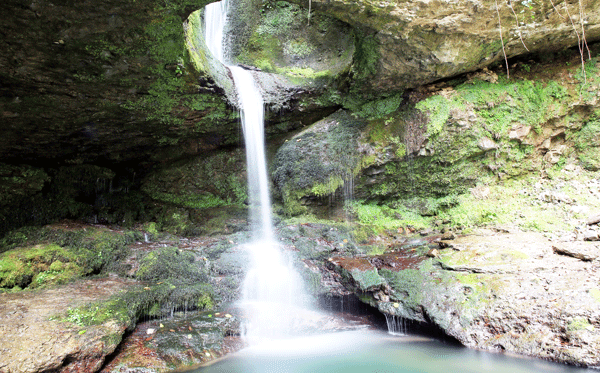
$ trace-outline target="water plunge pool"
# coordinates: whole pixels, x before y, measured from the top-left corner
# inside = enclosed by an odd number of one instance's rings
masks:
[[[535,359],[480,351],[445,343],[434,339],[412,336],[393,336],[382,331],[366,330],[359,330],[274,340],[246,348],[210,365],[194,369],[191,373],[362,373],[472,373],[493,372],[528,373],[581,372],[590,370]]]

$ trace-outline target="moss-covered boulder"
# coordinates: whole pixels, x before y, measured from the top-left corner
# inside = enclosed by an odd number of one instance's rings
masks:
[[[362,156],[359,150],[358,139],[361,130],[364,125],[364,121],[353,117],[349,112],[339,111],[313,125],[286,141],[279,149],[273,162],[273,171],[272,175],[277,189],[285,205],[286,212],[293,215],[307,211],[303,205],[311,198],[327,197],[339,190],[347,183],[351,183],[353,177],[360,168]]]
[[[35,288],[66,283],[78,278],[93,274],[111,271],[124,273],[125,269],[119,263],[128,253],[128,245],[134,241],[136,235],[132,232],[117,232],[104,228],[91,227],[85,230],[76,223],[65,222],[42,228],[24,228],[10,233],[3,238],[0,248],[0,292],[11,291],[16,291],[27,288]]]

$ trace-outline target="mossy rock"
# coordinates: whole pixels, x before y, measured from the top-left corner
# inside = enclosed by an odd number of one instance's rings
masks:
[[[13,249],[0,254],[0,288],[6,289],[19,288],[33,288],[57,284],[61,284],[82,276],[91,272],[92,268],[85,265],[84,261],[73,252],[54,244],[40,244],[34,246],[23,248]]]
[[[172,247],[166,247],[148,253],[141,257],[139,267],[134,276],[138,279],[150,284],[145,290],[134,293],[135,296],[127,297],[127,302],[139,302],[148,309],[140,309],[150,315],[159,316],[171,311],[169,308],[204,309],[212,308],[215,302],[212,293],[212,288],[208,283],[208,269],[206,265],[206,259],[192,252]]]
[[[243,11],[234,13],[231,18],[231,28],[236,30],[234,41],[232,60],[248,65],[255,66],[265,72],[281,74],[295,84],[302,86],[309,86],[315,84],[327,84],[349,70],[354,52],[354,33],[352,28],[339,20],[319,13],[312,13],[309,21],[308,13],[297,5],[283,1],[251,2],[238,1],[238,3],[254,3],[250,5],[235,5]]]
[[[272,176],[277,190],[284,203],[286,212],[293,215],[305,211],[301,199],[306,198],[322,198],[332,195],[341,188],[351,179],[360,165],[362,156],[357,150],[358,146],[358,139],[361,129],[364,125],[364,121],[355,118],[345,111],[339,111],[320,121],[290,139],[281,146],[274,159]]]
[[[182,207],[187,207],[197,209],[203,209],[224,206],[242,206],[247,198],[246,185],[246,178],[243,172],[245,165],[243,154],[240,150],[217,152],[208,156],[181,161],[158,170],[150,174],[143,180],[141,189],[153,199],[159,201]]]
[[[3,279],[0,286],[6,288],[17,286],[21,288],[30,287],[37,287],[55,284],[64,283],[76,278],[105,271],[125,272],[125,269],[120,260],[128,254],[128,245],[138,238],[134,232],[127,232],[123,233],[104,228],[78,226],[78,224],[66,222],[60,225],[49,226],[42,228],[24,228],[11,232],[4,237],[0,243],[3,252],[1,256]]]
[[[195,283],[206,282],[207,278],[207,273],[204,267],[204,261],[191,252],[173,247],[169,247],[156,250],[148,253],[141,258],[139,267],[135,274],[136,278],[142,281],[160,282],[169,280],[179,283]]]

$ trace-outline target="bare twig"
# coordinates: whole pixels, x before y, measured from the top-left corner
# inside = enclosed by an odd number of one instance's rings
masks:
[[[566,17],[562,15],[555,5],[552,0],[550,0],[551,3],[554,9],[560,17],[566,20]]]
[[[496,11],[497,13],[499,24],[499,31],[501,40],[502,48],[506,65],[507,74],[507,78],[509,78],[509,67],[505,50],[502,33],[501,19],[499,11],[498,4],[497,0],[495,0]]]
[[[512,5],[512,1],[510,0],[507,2],[514,15],[516,23],[518,33],[521,41],[526,50],[529,51],[523,40],[517,15],[516,14]]]
[[[564,6],[569,20],[577,36],[578,42],[578,47],[580,52],[582,69],[582,73],[584,81],[584,84],[588,83],[587,82],[585,68],[584,52],[583,47],[583,43],[581,39],[580,35],[571,17],[567,6],[566,1],[565,0]]]
[[[584,23],[584,16],[582,2],[583,1],[579,0],[580,20],[582,36],[582,42],[587,50],[588,54],[588,60],[591,59],[591,53],[588,46],[587,41],[585,34]]]

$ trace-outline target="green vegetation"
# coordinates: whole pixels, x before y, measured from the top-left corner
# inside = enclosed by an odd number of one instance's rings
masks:
[[[393,208],[386,205],[380,205],[373,203],[366,203],[357,201],[346,205],[350,212],[356,217],[358,222],[365,225],[370,226],[380,233],[384,230],[395,230],[402,228],[410,227],[416,229],[421,229],[429,226],[431,222],[431,218],[427,218],[404,206],[400,206]]]
[[[460,102],[450,101],[446,97],[439,95],[435,95],[419,102],[415,106],[415,108],[429,115],[426,132],[429,137],[433,137],[440,133],[450,116],[450,111],[453,109],[463,108]]]
[[[588,329],[593,329],[594,328],[590,323],[588,319],[583,317],[575,317],[569,324],[567,327],[567,331],[571,332],[576,331]]]
[[[597,112],[589,121],[584,124],[580,131],[574,133],[571,138],[578,153],[578,157],[583,167],[591,171],[596,171],[600,170],[600,112]]]
[[[568,95],[567,89],[555,81],[544,83],[534,82],[529,80],[509,81],[501,76],[496,84],[482,81],[475,81],[458,86],[456,98],[457,102],[465,104],[469,103],[474,105],[485,129],[496,137],[506,138],[510,128],[516,124],[522,124],[530,126],[542,125],[551,118],[566,114],[568,106],[564,103]]]
[[[290,215],[295,215],[303,212],[307,209],[303,206],[307,198],[319,198],[331,195],[341,188],[358,171],[362,157],[357,151],[359,133],[364,125],[364,121],[353,117],[347,112],[339,111],[315,124],[310,128],[299,134],[282,145],[278,151],[273,163],[273,179],[276,187],[284,201],[286,213]]]
[[[50,244],[48,245],[38,245],[22,249],[14,249],[0,254],[0,288],[7,289],[24,288],[28,287],[33,288],[47,285],[60,284],[64,283],[90,272],[91,268],[85,268],[85,263],[81,263],[80,259],[73,253],[57,245]]]
[[[213,308],[215,303],[212,288],[208,283],[208,270],[205,265],[204,259],[195,255],[191,252],[173,247],[165,247],[141,255],[139,267],[134,276],[144,285],[135,285],[105,301],[95,302],[68,310],[62,321],[69,322],[83,328],[104,323],[113,320],[122,325],[133,327],[136,321],[142,317],[160,317],[170,315],[174,310],[183,309],[189,310],[196,309],[200,310]]]
[[[426,279],[420,270],[412,269],[407,269],[399,271],[392,271],[387,269],[383,269],[378,272],[387,282],[392,289],[391,299],[397,301],[401,301],[405,308],[414,308],[419,305],[423,297],[423,286],[426,281]]]
[[[385,281],[378,273],[376,269],[368,270],[354,269],[350,271],[350,275],[354,282],[358,285],[359,289],[363,292],[376,289],[385,283]]]
[[[298,5],[282,1],[264,1],[259,14],[255,14],[250,10],[237,14],[232,21],[240,30],[248,28],[248,40],[233,47],[236,60],[244,64],[255,66],[264,71],[271,72],[286,76],[292,83],[301,86],[326,85],[348,70],[352,61],[353,45],[353,37],[351,28],[341,22],[321,14],[315,14],[308,26],[303,16],[304,11]]]
[[[600,303],[600,289],[596,288],[594,288],[589,290],[589,293],[594,299],[595,300]]]
[[[7,250],[0,255],[0,289],[6,290],[13,289],[34,288],[65,283],[77,278],[107,270],[119,271],[118,260],[128,253],[126,248],[135,238],[134,232],[124,234],[101,228],[95,228],[72,230],[53,227],[45,228],[24,228],[12,232],[4,237],[1,244]]]

